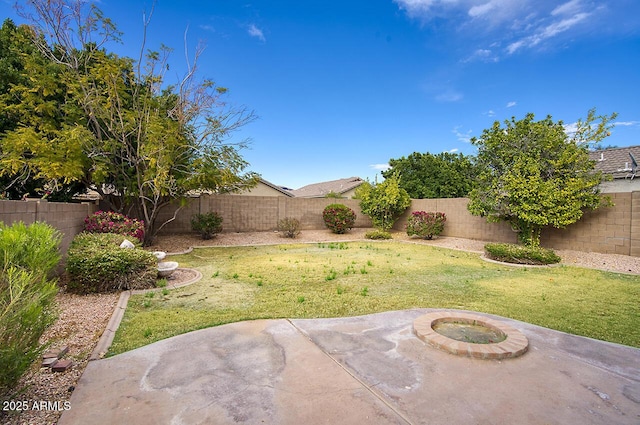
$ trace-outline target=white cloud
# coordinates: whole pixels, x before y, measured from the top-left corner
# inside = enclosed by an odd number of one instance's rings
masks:
[[[640,126],[640,121],[622,121],[618,122],[615,122],[614,125],[617,126]]]
[[[488,111],[483,114],[489,117],[494,117],[496,115],[495,111],[491,110]]]
[[[475,61],[490,62],[498,62],[499,60],[498,56],[490,49],[477,49],[466,59],[462,62],[471,62]]]
[[[517,102],[513,101],[511,101],[507,103],[506,107],[509,108],[513,107],[517,105]]]
[[[250,24],[247,31],[250,36],[257,38],[263,42],[267,41],[266,40],[263,31],[259,28],[253,24]]]
[[[460,150],[457,148],[452,149],[444,152],[452,153],[456,153]]]
[[[438,3],[438,0],[394,0],[395,4],[396,2],[400,8],[403,9],[411,16],[421,15],[428,14],[433,5]]]
[[[460,131],[460,126],[456,126],[452,131],[455,135],[456,136],[458,141],[466,143],[470,143],[471,135],[473,130],[469,130],[465,132],[464,133]]]
[[[610,31],[615,27],[621,27],[613,20],[619,12],[615,12],[613,7],[603,0],[517,0],[393,0],[395,4],[411,18],[420,21],[423,25],[438,18],[437,28],[441,31],[448,31],[455,36],[464,38],[464,44],[468,46],[468,52],[464,54],[463,62],[478,61],[497,62],[504,56],[528,50],[553,47],[562,34],[566,34],[562,41],[579,39],[580,34],[593,34],[599,29]],[[492,46],[490,50],[483,46]]]
[[[522,48],[532,48],[537,46],[541,43],[570,30],[589,18],[593,14],[585,12],[580,13],[577,13],[569,17],[558,20],[539,26],[529,35],[523,37],[518,41],[510,43],[507,48],[507,52],[511,55]]]
[[[491,0],[483,4],[471,7],[468,12],[468,15],[475,18],[478,17],[484,17],[490,13],[494,13],[497,11],[503,12],[507,10],[509,5],[513,3],[511,0]]]
[[[575,13],[579,11],[581,4],[581,0],[571,0],[559,6],[552,10],[551,15],[555,16],[561,14],[566,15],[570,15]]]
[[[435,97],[436,100],[442,102],[455,102],[459,101],[463,99],[463,94],[455,90],[448,90],[440,94]]]
[[[385,171],[391,168],[391,166],[387,163],[385,164],[371,164],[369,167],[372,169],[381,171]]]
[[[570,136],[575,134],[577,130],[577,122],[573,122],[575,123],[565,124],[564,127],[565,133],[566,133]]]

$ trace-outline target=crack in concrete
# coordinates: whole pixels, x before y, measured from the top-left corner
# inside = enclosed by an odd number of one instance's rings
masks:
[[[330,354],[319,346],[301,329],[294,324],[290,319],[285,319],[290,323],[292,327],[315,346],[327,357],[362,386],[363,387],[378,400],[386,406],[400,418],[409,425],[414,425],[416,424],[407,417],[393,405],[386,400],[383,395],[378,393],[373,386],[371,386],[361,379]]]

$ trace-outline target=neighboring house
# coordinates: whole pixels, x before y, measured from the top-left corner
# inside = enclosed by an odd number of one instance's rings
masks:
[[[595,151],[589,153],[591,159],[596,161],[596,169],[603,172],[603,174],[612,176],[612,180],[601,184],[601,191],[604,193],[610,193],[640,191],[640,174],[637,169],[640,161],[640,146],[629,146],[631,147],[612,148]]]
[[[261,178],[260,179],[256,187],[254,187],[245,191],[239,192],[231,195],[256,196],[281,196],[292,197],[294,196],[290,191],[286,189],[273,184]]]
[[[351,177],[342,179],[318,183],[308,185],[292,191],[291,192],[295,197],[308,198],[322,198],[331,193],[336,194],[343,198],[353,198],[356,189],[365,182],[360,177]]]

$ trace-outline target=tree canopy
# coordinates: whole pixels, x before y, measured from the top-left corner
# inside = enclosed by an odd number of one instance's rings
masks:
[[[411,205],[411,200],[407,192],[400,187],[398,173],[389,175],[382,183],[372,184],[366,181],[356,189],[355,197],[360,200],[360,206],[363,213],[371,218],[374,226],[384,231],[390,230],[399,216]]]
[[[0,176],[20,175],[43,180],[48,187],[77,182],[98,192],[113,210],[144,220],[148,242],[161,227],[156,220],[161,209],[186,197],[192,191],[206,190],[221,193],[239,190],[256,184],[259,175],[244,171],[248,164],[239,153],[247,145],[248,140],[235,141],[231,138],[235,131],[254,120],[256,115],[246,109],[232,107],[223,100],[227,90],[209,79],[199,79],[197,62],[203,50],[198,47],[185,75],[173,84],[165,80],[171,49],[161,45],[158,51],[148,51],[143,44],[139,61],[106,51],[107,43],[118,42],[120,35],[115,26],[99,9],[80,0],[30,0],[22,13],[31,19],[31,25],[16,32],[30,34],[22,43],[13,45],[10,53],[22,59],[8,96],[2,99],[10,119],[0,136]],[[0,50],[3,39],[0,33]]]
[[[589,159],[588,148],[609,135],[610,123],[617,116],[595,116],[595,110],[590,110],[586,120],[577,122],[575,132],[568,134],[562,121],[554,122],[551,116],[536,122],[532,113],[519,120],[513,119],[504,121],[504,127],[497,121],[478,138],[472,138],[470,142],[478,148],[476,163],[478,170],[475,188],[471,191],[468,209],[472,214],[483,216],[492,222],[507,221],[518,232],[520,241],[529,246],[539,246],[541,230],[545,227],[563,228],[579,220],[585,210],[598,208],[604,202],[599,192],[599,186],[603,179],[602,173],[595,170],[595,162]]]
[[[461,154],[456,154],[448,152],[437,154],[415,152],[405,158],[390,159],[389,164],[392,168],[381,173],[385,178],[397,172],[399,176],[399,184],[401,188],[407,191],[410,197],[414,199],[437,198],[447,198],[466,197],[471,190],[473,184],[474,168],[471,159]]]

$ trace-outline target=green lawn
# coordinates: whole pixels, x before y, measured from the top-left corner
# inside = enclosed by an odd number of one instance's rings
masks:
[[[578,335],[640,347],[640,277],[565,266],[546,268],[517,268],[485,262],[476,254],[416,244],[373,242],[298,244],[268,246],[195,249],[191,254],[171,257],[183,267],[196,268],[203,273],[203,280],[183,288],[132,297],[109,354],[113,355],[172,336],[194,330],[236,321],[267,318],[319,318],[353,316],[385,311],[415,308],[453,308],[491,313]]]

